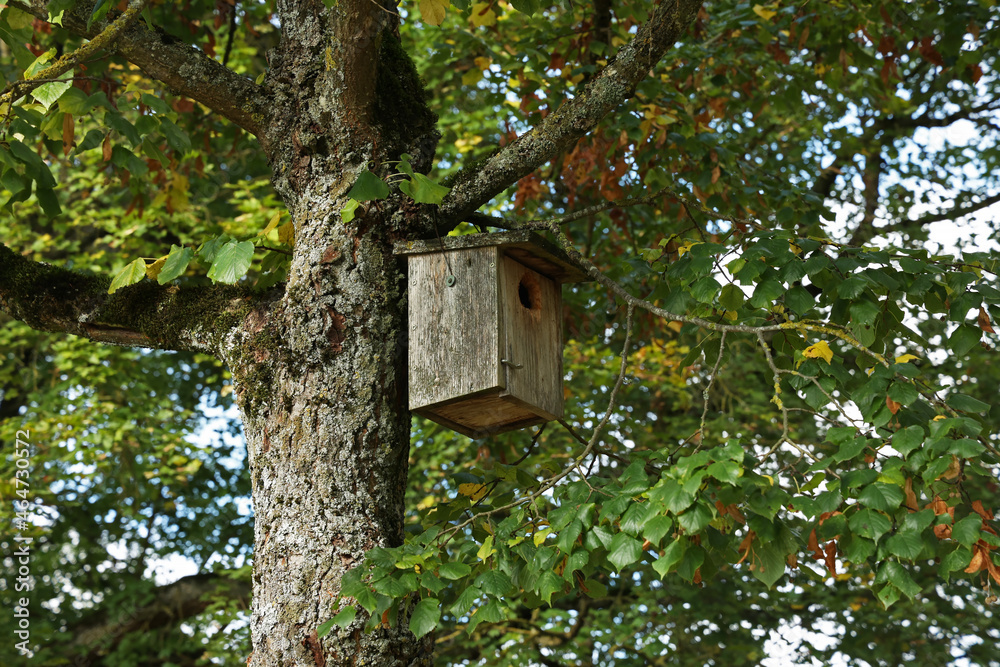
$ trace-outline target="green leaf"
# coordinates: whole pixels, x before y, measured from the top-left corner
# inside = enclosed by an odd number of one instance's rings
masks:
[[[112,6],[113,4],[112,0],[98,0],[95,4],[87,23],[87,29],[89,30],[91,26],[95,21],[100,22],[105,16]]]
[[[388,185],[372,172],[366,170],[361,173],[353,186],[347,195],[349,197],[360,202],[385,199],[388,196],[390,191]]]
[[[788,291],[785,296],[785,302],[797,315],[803,315],[815,307],[816,303],[815,299],[807,290],[800,286],[795,286]]]
[[[955,523],[952,528],[952,539],[965,546],[970,546],[979,540],[980,536],[980,530],[982,526],[982,518],[975,514],[972,514]]]
[[[510,590],[512,586],[511,578],[502,572],[495,570],[488,570],[480,574],[475,583],[486,594],[499,598],[507,594]]]
[[[442,562],[438,570],[438,575],[444,579],[457,580],[469,575],[472,572],[470,566],[465,563],[449,561],[450,562]]]
[[[680,525],[688,535],[693,535],[702,531],[711,521],[713,517],[713,511],[704,505],[698,504],[693,507],[679,516],[677,520]]]
[[[361,203],[357,200],[352,198],[347,201],[341,210],[341,215],[344,222],[349,223],[354,220],[356,210]]]
[[[658,545],[662,539],[671,529],[673,525],[673,521],[668,517],[662,514],[658,514],[647,521],[643,528],[642,536],[653,544]]]
[[[157,278],[159,284],[164,285],[180,276],[186,271],[187,267],[194,256],[194,251],[190,248],[171,245],[171,249],[161,270]]]
[[[437,626],[441,614],[440,607],[440,601],[435,598],[424,598],[414,608],[409,621],[409,630],[418,638],[430,632]]]
[[[770,588],[782,577],[785,571],[785,555],[773,546],[754,543],[752,550],[749,568],[754,576]]]
[[[720,284],[712,276],[706,276],[695,282],[691,287],[691,295],[698,301],[704,303],[713,303],[716,294],[720,291]]]
[[[848,523],[852,531],[863,537],[878,541],[879,538],[891,529],[891,524],[888,518],[880,512],[873,509],[863,508],[853,514],[849,519]]]
[[[539,597],[547,603],[545,604],[550,604],[552,595],[562,590],[567,583],[552,570],[545,570],[539,579],[537,586]]]
[[[614,565],[619,572],[625,567],[637,561],[642,556],[642,542],[624,533],[617,533],[608,548],[609,552],[607,556],[608,560]]]
[[[956,393],[951,393],[946,400],[946,404],[954,409],[967,412],[982,413],[986,412],[990,409],[990,405],[972,397],[964,394]]]
[[[897,486],[880,482],[877,482],[866,487],[859,496],[859,500],[861,504],[876,510],[884,512],[888,512],[899,507],[905,497],[903,491]]]
[[[450,192],[450,188],[437,184],[425,175],[418,173],[413,173],[411,181],[403,181],[399,183],[400,190],[409,196],[418,203],[429,204],[440,204],[444,197]],[[388,187],[385,194],[388,195]]]
[[[983,331],[977,327],[970,325],[961,325],[953,332],[949,338],[948,343],[949,348],[958,356],[964,356],[975,346],[979,344]]]
[[[674,479],[666,479],[654,487],[649,493],[649,499],[662,503],[672,512],[676,514],[682,511],[688,507],[693,503],[695,498],[694,494],[686,492],[680,484]]]
[[[726,284],[722,288],[719,300],[720,305],[727,310],[732,311],[738,310],[743,304],[745,300],[745,296],[743,290],[738,286],[734,284]]]
[[[538,11],[538,0],[511,0],[511,4],[516,10],[529,16]]]
[[[60,79],[70,79],[68,80],[52,81],[41,85],[31,91],[31,96],[48,110],[64,93],[72,87],[72,72],[64,74]]]
[[[450,609],[450,612],[457,617],[462,617],[467,613],[480,597],[483,593],[476,586],[470,586],[462,589],[453,605]]]
[[[119,289],[123,287],[138,283],[146,276],[146,265],[144,260],[140,258],[128,264],[114,277],[108,290],[108,294],[113,294]]]
[[[46,217],[50,219],[60,215],[61,211],[61,207],[53,189],[39,186],[35,191],[36,198]]]
[[[687,546],[687,539],[681,539],[671,542],[666,548],[663,554],[654,562],[652,567],[660,576],[661,580],[680,563],[685,554]]]
[[[319,626],[317,635],[321,638],[326,636],[332,629],[335,626],[345,629],[355,620],[357,611],[354,606],[347,606],[331,619]]]
[[[255,245],[249,241],[238,242],[235,240],[231,240],[218,249],[208,273],[208,278],[220,283],[234,284],[245,275],[251,264]]]
[[[890,536],[886,542],[886,546],[891,554],[907,560],[915,560],[922,550],[924,545],[920,532],[911,532],[900,532],[894,535]]]
[[[889,387],[888,394],[890,399],[903,405],[908,405],[919,399],[919,394],[914,385],[908,382],[895,382]]]
[[[891,445],[893,448],[905,457],[911,452],[922,444],[925,436],[923,428],[919,426],[911,426],[897,432],[892,436]]]

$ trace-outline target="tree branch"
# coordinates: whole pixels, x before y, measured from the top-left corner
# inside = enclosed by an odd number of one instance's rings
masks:
[[[448,223],[460,221],[507,187],[568,148],[594,128],[608,113],[633,94],[636,87],[693,21],[702,4],[701,0],[663,0],[655,9],[649,20],[636,35],[578,95],[547,116],[542,122],[488,159],[475,173],[459,180],[441,205],[439,215]]]
[[[135,4],[131,4],[123,13],[90,41],[74,51],[61,57],[57,61],[25,80],[15,81],[6,87],[0,97],[0,105],[11,104],[24,95],[46,82],[53,81],[66,72],[76,68],[80,63],[94,56],[108,45],[113,44],[126,29],[134,23],[150,0],[142,0]]]
[[[125,636],[133,632],[151,630],[173,626],[204,611],[210,604],[210,597],[215,594],[239,601],[244,605],[248,605],[251,591],[249,582],[212,573],[187,576],[171,584],[157,588],[153,601],[142,607],[135,606],[117,610],[114,614],[102,613],[100,619],[70,630],[76,637],[72,644],[80,649],[81,654],[74,664],[80,667],[100,664],[103,656],[115,648]]]
[[[254,135],[260,135],[268,126],[271,105],[259,86],[249,79],[234,72],[195,48],[137,22],[129,25],[114,39],[101,46],[118,53],[139,67],[151,78],[162,82],[178,93],[201,103]],[[87,22],[94,5],[93,0],[81,0],[73,9],[65,13],[62,20],[63,27],[75,34],[95,41],[112,21],[107,20],[95,23],[88,29]],[[48,3],[43,0],[9,0],[8,5],[43,20],[48,20]]]
[[[149,280],[118,290],[113,296],[107,293],[110,280],[104,276],[76,272],[29,260],[0,244],[0,309],[36,330],[69,333],[100,342],[126,346],[216,353],[222,335],[242,321],[258,299],[239,287],[222,286],[181,288],[176,286],[162,286]]]

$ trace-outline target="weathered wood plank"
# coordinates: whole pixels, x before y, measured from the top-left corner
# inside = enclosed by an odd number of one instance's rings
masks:
[[[499,319],[498,250],[495,246],[461,251],[429,254],[409,258],[409,405],[412,410],[472,393],[505,387],[501,364],[502,323]],[[449,265],[455,279],[453,285],[448,286]]]
[[[559,285],[509,257],[504,257],[500,295],[505,326],[505,353],[506,395],[511,395],[534,407],[536,413],[559,419],[563,414],[562,370],[561,289]]]

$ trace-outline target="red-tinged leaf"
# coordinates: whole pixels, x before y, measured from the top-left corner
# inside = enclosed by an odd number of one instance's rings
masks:
[[[837,543],[832,540],[826,544],[825,551],[825,563],[831,576],[837,577],[836,567]]]
[[[980,307],[977,322],[980,328],[987,333],[996,333],[991,323],[989,316],[983,307]]]
[[[934,526],[933,531],[935,535],[938,539],[950,539],[952,536],[952,526],[950,525],[943,524]]]
[[[110,162],[112,155],[112,147],[109,134],[105,136],[102,146],[102,156],[104,162]]]
[[[996,583],[1000,584],[1000,570],[993,563],[991,559],[987,558],[986,561],[986,567],[988,572],[990,576]]]
[[[893,22],[889,14],[884,5],[879,8],[881,18],[889,27],[893,26]]]
[[[978,83],[983,73],[982,67],[978,64],[970,64],[966,66],[967,71],[968,71],[973,83]]]
[[[985,508],[980,500],[975,500],[972,504],[972,508],[974,512],[975,512],[984,519],[991,522],[994,518],[994,514]]]
[[[927,61],[939,67],[944,68],[945,64],[943,58],[933,45],[933,36],[928,36],[921,39],[919,50],[922,57]]]
[[[895,51],[896,45],[895,40],[892,36],[883,35],[880,40],[878,48],[880,54],[887,55]]]
[[[972,574],[984,569],[985,563],[989,561],[988,554],[984,549],[977,547],[971,559],[969,566],[963,571],[966,573]]]
[[[887,396],[885,400],[886,405],[889,410],[893,415],[897,414],[902,405],[894,401]]]
[[[806,548],[812,551],[816,560],[823,560],[824,556],[819,547],[817,535],[815,529],[813,529],[809,536]]]
[[[905,506],[912,511],[918,511],[918,503],[917,498],[913,490],[912,478],[907,478],[904,486]]]

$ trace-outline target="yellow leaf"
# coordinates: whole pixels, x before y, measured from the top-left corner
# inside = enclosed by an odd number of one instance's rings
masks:
[[[533,542],[536,547],[541,545],[546,539],[550,532],[550,531],[547,527],[536,532],[533,537]]]
[[[758,4],[753,7],[753,12],[766,21],[769,21],[777,12],[769,9],[764,6]]]
[[[940,421],[945,419],[947,418],[943,415],[938,415],[934,417],[932,421]]]
[[[921,358],[917,356],[912,354],[904,354],[895,358],[895,363],[899,364],[902,363],[906,363],[910,361],[919,359]]]
[[[479,82],[482,78],[482,71],[477,69],[470,69],[462,75],[462,84],[465,86],[472,86]]]
[[[829,364],[832,360],[833,356],[833,352],[826,341],[821,341],[803,350],[803,356],[806,358],[820,358],[824,360]]]
[[[492,62],[492,59],[489,57],[485,57],[481,56],[474,59],[474,62],[477,68],[484,70],[488,68]]]
[[[770,485],[773,486],[774,484],[774,480],[772,476],[768,475],[761,475],[763,478],[767,479]]]
[[[158,276],[168,256],[163,256],[156,260],[151,264],[146,266],[146,276],[151,279],[155,280]]]
[[[419,6],[420,12],[424,22],[434,26],[441,25],[445,17],[446,9],[450,4],[449,0],[420,0]]]
[[[738,317],[738,313],[735,311],[731,311],[727,310],[723,312],[723,317],[731,321],[735,321]]]
[[[496,14],[492,11],[490,3],[484,3],[480,2],[473,5],[470,15],[471,24],[475,27],[488,26],[493,26],[496,22]]]
[[[690,251],[690,250],[694,245],[698,245],[698,243],[689,241],[689,242],[685,243],[677,248],[678,258],[682,257],[685,253]]]
[[[188,207],[189,197],[189,182],[186,176],[175,172],[170,182],[167,192],[167,202],[169,211],[174,212],[179,212],[184,210]]]
[[[477,502],[485,496],[487,489],[486,484],[470,483],[464,483],[459,485],[458,490],[459,494],[470,497],[473,502]]]
[[[290,246],[294,245],[295,235],[294,223],[290,220],[277,228],[279,242]]]
[[[477,552],[477,557],[484,562],[497,551],[493,548],[493,536],[491,535],[484,540],[484,542]]]
[[[482,142],[482,136],[472,136],[474,137],[460,138],[455,141],[454,144],[458,151],[463,153],[472,150],[474,147]]]
[[[270,232],[276,228],[280,220],[281,216],[281,212],[279,211],[273,215],[269,222],[263,231],[258,234],[259,237],[266,237]]]

